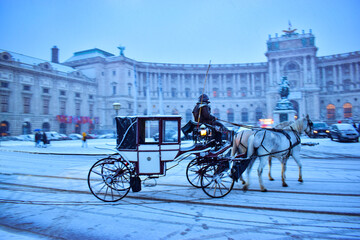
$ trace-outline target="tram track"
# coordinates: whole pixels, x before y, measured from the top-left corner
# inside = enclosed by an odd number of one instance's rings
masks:
[[[360,197],[360,194],[354,194],[338,193],[318,192],[293,191],[273,190],[268,190],[269,193],[286,193],[297,194],[314,195],[335,196],[356,197]],[[34,174],[14,173],[0,173],[0,175],[5,175],[12,176],[10,175],[21,176],[35,177],[44,178],[52,178],[57,179],[74,180],[87,181],[87,179],[85,178],[69,177],[60,176],[44,175]],[[192,187],[189,185],[181,184],[157,183],[156,185],[160,186],[181,187]],[[249,189],[246,191],[253,192],[260,192],[260,190],[254,189]],[[233,190],[242,190],[242,188],[240,188],[234,187]],[[339,183],[339,181],[335,181],[333,182]],[[317,182],[321,182],[323,181],[319,181]]]
[[[360,213],[354,213],[335,211],[310,210],[304,209],[282,208],[276,207],[256,206],[240,204],[219,203],[215,202],[202,202],[211,199],[207,198],[201,198],[194,200],[190,200],[172,199],[150,196],[135,196],[129,195],[125,197],[127,198],[141,200],[147,200],[152,201],[173,203],[190,204],[207,206],[218,207],[222,207],[243,209],[264,210],[271,211],[292,212],[301,213],[318,214],[335,215],[350,216],[354,216],[359,217]],[[75,202],[44,201],[18,200],[10,200],[1,198],[0,202],[4,203],[15,204],[21,204],[44,205],[81,205],[85,204],[106,205],[112,204],[115,205],[120,204],[116,202],[105,203],[101,203],[97,204],[92,202],[83,202],[79,201]],[[88,191],[76,190],[71,190],[60,188],[37,186],[32,185],[3,182],[0,181],[0,185],[4,185],[18,187],[37,189],[40,189],[46,191],[52,191],[67,193],[80,194],[84,194],[88,195],[92,194]]]

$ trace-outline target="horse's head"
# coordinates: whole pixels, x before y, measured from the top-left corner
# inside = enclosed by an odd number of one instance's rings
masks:
[[[313,125],[313,123],[309,117],[308,113],[306,116],[306,118],[305,116],[303,123],[304,121],[304,128],[303,126],[304,131],[306,134],[307,135],[310,137],[312,131]]]

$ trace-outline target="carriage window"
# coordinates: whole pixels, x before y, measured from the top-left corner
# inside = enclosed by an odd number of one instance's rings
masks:
[[[163,133],[162,138],[163,138],[163,142],[169,143],[170,142],[178,142],[178,121],[172,121],[168,120],[170,121],[164,121]]]
[[[140,143],[158,143],[159,141],[159,121],[157,120],[148,120],[141,124],[143,129],[140,129]]]

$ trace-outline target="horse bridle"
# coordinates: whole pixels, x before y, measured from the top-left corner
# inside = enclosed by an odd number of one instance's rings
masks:
[[[313,123],[310,119],[308,115],[306,117],[307,122],[307,126],[305,130],[303,131],[307,134],[306,135],[310,137],[311,131],[312,133]],[[308,129],[309,127],[309,131]]]

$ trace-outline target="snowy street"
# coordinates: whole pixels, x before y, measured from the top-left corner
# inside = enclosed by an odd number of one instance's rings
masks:
[[[272,174],[276,181],[269,181],[267,177],[268,166],[263,174],[263,179],[268,192],[260,192],[256,171],[258,162],[256,162],[251,173],[250,191],[243,192],[241,182],[235,183],[234,189],[225,198],[211,199],[201,190],[191,186],[186,179],[185,172],[189,159],[168,171],[166,176],[159,179],[155,187],[142,187],[142,191],[137,193],[130,192],[125,198],[115,203],[105,203],[94,197],[89,190],[87,183],[87,175],[90,168],[96,161],[112,151],[94,147],[112,148],[107,143],[114,144],[115,139],[88,140],[89,148],[81,148],[81,140],[53,142],[48,148],[35,148],[33,142],[21,142],[15,141],[1,142],[0,151],[0,239],[175,239],[356,239],[360,238],[360,143],[344,143],[334,142],[329,139],[312,139],[304,138],[301,142],[319,142],[317,146],[302,146],[303,183],[298,182],[298,168],[293,159],[288,160],[286,175],[289,187],[285,188],[281,186],[281,170],[279,160],[273,159]]]

